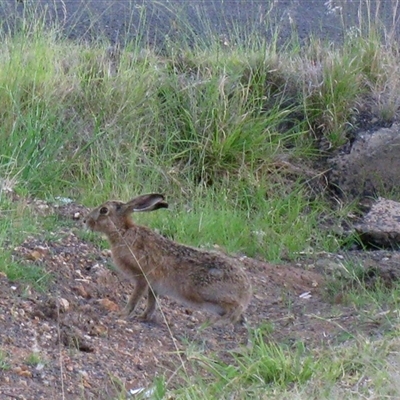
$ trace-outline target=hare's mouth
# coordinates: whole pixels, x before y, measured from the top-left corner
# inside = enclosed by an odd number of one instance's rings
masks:
[[[85,226],[91,230],[94,230],[95,224],[95,222],[91,220],[84,219],[83,222]]]

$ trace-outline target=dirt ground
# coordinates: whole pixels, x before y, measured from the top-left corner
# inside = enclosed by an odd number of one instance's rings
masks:
[[[118,313],[132,290],[132,285],[112,271],[109,251],[99,249],[89,242],[81,240],[76,234],[80,228],[78,219],[76,228],[63,228],[54,235],[48,234],[40,238],[30,237],[13,252],[15,260],[22,263],[28,268],[35,264],[43,266],[53,279],[45,292],[39,292],[28,285],[9,281],[4,274],[0,276],[0,348],[6,357],[7,368],[0,368],[0,399],[109,399],[124,390],[133,390],[148,386],[157,375],[173,376],[181,362],[176,355],[178,350],[184,350],[191,346],[203,349],[207,353],[219,353],[222,357],[230,350],[248,342],[245,330],[235,331],[229,326],[200,328],[209,316],[204,313],[187,310],[171,300],[162,297],[156,323],[144,323],[132,317],[128,320],[119,317]],[[301,340],[308,346],[323,346],[338,342],[343,334],[348,335],[361,331],[367,334],[377,334],[381,328],[379,321],[367,324],[361,320],[356,308],[340,304],[340,298],[328,301],[327,291],[329,268],[337,268],[346,256],[361,260],[366,267],[384,263],[395,268],[400,266],[400,254],[388,252],[354,252],[342,255],[321,254],[316,261],[307,258],[295,265],[274,265],[248,258],[241,258],[253,284],[254,296],[246,314],[249,326],[271,325],[267,340],[289,344]],[[79,219],[83,209],[72,205],[57,210],[61,218]]]
[[[199,0],[195,1],[177,0],[159,1],[151,0],[121,1],[101,0],[65,0],[61,1],[47,0],[3,0],[0,4],[0,19],[4,22],[3,29],[12,29],[18,26],[15,17],[45,12],[49,25],[58,21],[66,36],[73,39],[96,40],[105,38],[114,43],[142,39],[150,44],[165,45],[165,39],[178,38],[203,37],[211,33],[229,39],[230,33],[240,31],[243,38],[254,34],[271,38],[278,34],[278,40],[282,43],[291,38],[294,31],[302,42],[312,35],[325,40],[342,41],[344,32],[359,26],[359,20],[368,21],[370,17],[375,15],[375,8],[379,3],[379,10],[384,26],[392,27],[393,8],[392,1],[370,2],[370,14],[367,14],[367,4],[363,6],[363,11],[359,12],[360,1],[324,0],[264,0]]]

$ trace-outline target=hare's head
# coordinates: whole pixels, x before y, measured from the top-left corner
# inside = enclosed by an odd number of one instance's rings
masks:
[[[111,233],[121,229],[129,229],[133,224],[130,214],[133,212],[143,212],[156,210],[160,208],[167,208],[168,204],[164,200],[164,196],[160,194],[145,194],[137,197],[126,203],[119,201],[109,201],[96,208],[89,213],[84,220],[87,227],[94,231],[106,233]]]

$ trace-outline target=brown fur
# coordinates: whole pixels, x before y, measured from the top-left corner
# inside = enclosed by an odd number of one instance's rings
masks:
[[[91,211],[85,219],[85,223],[91,230],[104,233],[110,242],[113,259],[118,269],[135,282],[135,288],[124,310],[124,314],[128,315],[133,312],[142,296],[147,293],[148,297],[146,309],[141,317],[145,320],[150,320],[154,314],[157,294],[168,296],[189,307],[213,312],[234,323],[244,321],[243,314],[250,301],[251,295],[250,281],[238,261],[219,253],[206,251],[176,243],[143,226],[136,225],[131,218],[131,212],[149,211],[169,207],[161,194],[149,194],[137,197],[127,203],[116,201],[109,201]]]

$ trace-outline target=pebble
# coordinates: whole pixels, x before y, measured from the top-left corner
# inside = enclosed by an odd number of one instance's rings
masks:
[[[70,306],[70,305],[69,301],[64,298],[59,298],[59,303],[60,307],[63,312],[67,312],[69,310]]]

